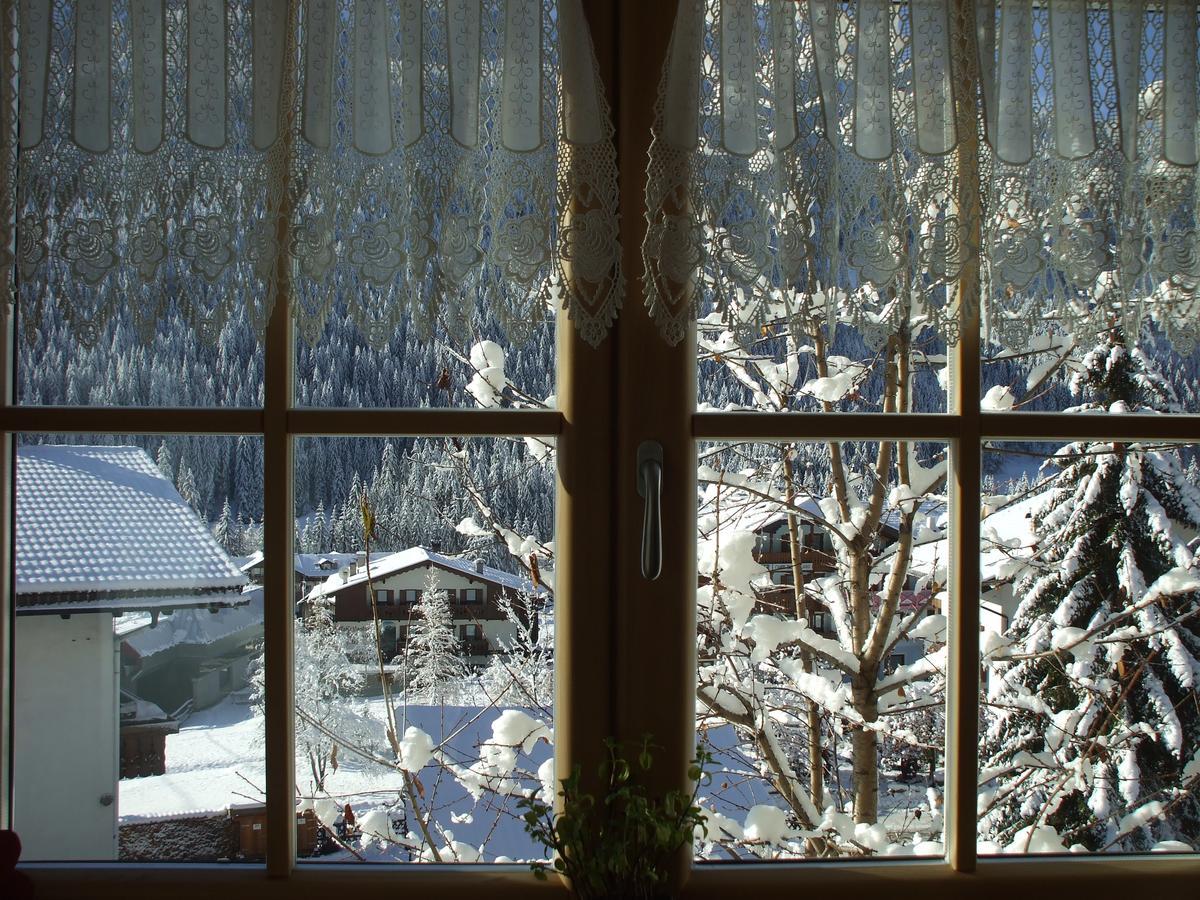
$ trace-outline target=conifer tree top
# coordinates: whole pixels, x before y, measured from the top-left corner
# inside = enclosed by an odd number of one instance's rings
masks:
[[[1121,328],[1113,328],[1104,335],[1102,341],[1082,358],[1079,370],[1074,373],[1070,385],[1073,395],[1085,401],[1081,404],[1067,410],[1077,412],[1101,410],[1111,412],[1180,412],[1181,408],[1175,391],[1154,362],[1137,346],[1130,347]]]

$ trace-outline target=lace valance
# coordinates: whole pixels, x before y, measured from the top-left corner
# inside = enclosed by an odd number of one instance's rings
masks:
[[[848,321],[874,336],[930,325],[952,342],[957,333],[960,277],[978,270],[987,338],[1017,348],[1036,333],[1059,329],[1080,338],[1118,322],[1135,330],[1149,317],[1176,340],[1194,346],[1200,327],[1200,250],[1196,228],[1198,139],[1197,2],[955,0],[681,0],[661,87],[647,197],[647,302],[666,340],[679,341],[696,312],[697,293],[734,331],[756,335],[767,322]]]
[[[148,335],[166,306],[175,302],[203,334],[213,336],[238,304],[262,330],[283,278],[299,332],[314,341],[337,300],[345,302],[372,345],[385,344],[403,316],[428,329],[438,320],[464,331],[479,298],[517,343],[558,303],[565,305],[584,339],[598,344],[616,313],[622,290],[617,235],[615,157],[608,111],[578,0],[18,0],[19,146],[16,162],[16,255],[25,325],[36,329],[41,305],[52,300],[65,309],[80,341],[95,342],[115,310],[125,307]]]

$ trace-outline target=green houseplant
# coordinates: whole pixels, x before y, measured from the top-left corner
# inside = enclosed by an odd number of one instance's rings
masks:
[[[552,869],[567,878],[575,895],[584,900],[607,898],[655,898],[668,896],[668,868],[672,855],[692,842],[697,827],[707,834],[706,820],[696,798],[712,756],[699,746],[687,774],[694,786],[690,793],[673,789],[660,798],[651,797],[639,778],[649,772],[653,764],[651,735],[642,738],[631,764],[620,743],[611,738],[605,740],[606,753],[598,769],[603,792],[599,797],[582,790],[580,766],[560,782],[561,812],[539,798],[535,792],[519,801],[527,833],[554,852]],[[540,861],[530,864],[538,878],[545,878],[552,865]]]

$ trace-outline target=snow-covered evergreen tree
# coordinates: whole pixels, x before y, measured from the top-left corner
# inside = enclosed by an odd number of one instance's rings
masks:
[[[213,527],[213,535],[221,546],[231,555],[240,555],[241,546],[240,527],[232,511],[229,499],[226,497],[220,516]]]
[[[1062,448],[1055,459],[1059,469],[1032,515],[1039,550],[1013,588],[1019,603],[1006,635],[1011,642],[991,654],[986,733],[981,754],[980,838],[1017,851],[1063,849],[1077,845],[1091,849],[1147,850],[1162,840],[1194,843],[1200,833],[1200,712],[1200,567],[1188,540],[1200,530],[1200,488],[1187,477],[1178,452],[1168,447],[1118,442],[1077,442]],[[1077,410],[1117,413],[1159,412],[1176,409],[1173,391],[1147,358],[1113,331],[1105,343],[1086,355],[1071,387],[1084,402]]]
[[[155,462],[165,478],[173,482],[176,475],[175,467],[172,455],[167,440],[165,439],[160,443]]]
[[[459,682],[466,674],[466,666],[461,656],[460,643],[456,634],[446,592],[438,587],[432,569],[424,590],[415,608],[406,648],[409,698],[428,703],[444,703],[454,699]]]
[[[181,461],[178,474],[177,488],[183,500],[197,512],[203,515],[203,506],[193,470],[185,463]]]

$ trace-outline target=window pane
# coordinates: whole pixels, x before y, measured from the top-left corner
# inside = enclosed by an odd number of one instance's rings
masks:
[[[29,405],[224,407],[256,407],[262,404],[263,376],[263,348],[243,311],[234,311],[215,336],[201,340],[194,325],[173,307],[150,324],[152,339],[143,339],[128,306],[122,306],[96,326],[99,332],[85,344],[77,331],[65,318],[62,306],[54,301],[53,295],[43,291],[41,319],[35,324],[23,305],[16,338],[18,403]]]
[[[261,443],[256,439],[210,436],[24,436],[17,449],[15,552],[14,820],[27,860],[213,861],[262,858],[237,827],[240,806],[263,803],[263,722],[252,701],[263,632],[263,595],[248,576],[261,544]]]
[[[553,798],[553,466],[544,442],[494,439],[309,439],[297,440],[297,461],[296,776],[301,812],[314,823],[313,843],[299,845],[303,858],[326,861],[489,862],[547,855],[525,834],[516,801],[534,788]],[[364,502],[374,527],[364,532]],[[402,602],[385,603],[389,591]]]
[[[994,344],[985,347],[981,379],[981,404],[985,411],[1083,411],[1106,410],[1119,403],[1121,412],[1200,412],[1200,350],[1175,346],[1154,329],[1146,328],[1138,336],[1115,330],[1078,344],[1069,334],[1041,334],[1021,347],[1009,348]],[[1109,367],[1109,360],[1120,362],[1120,368]],[[1134,380],[1129,384],[1120,381],[1126,377]]]
[[[698,321],[698,401],[700,410],[872,412],[946,412],[946,344],[930,329],[920,329],[910,337],[871,333],[843,323],[831,331],[823,321],[782,319],[767,327],[753,340],[736,336],[715,312]]]
[[[429,407],[439,408],[510,407],[526,403],[553,406],[555,359],[554,321],[552,315],[532,329],[527,341],[518,346],[507,337],[483,301],[476,304],[467,334],[449,332],[439,320],[430,336],[422,334],[410,318],[399,320],[385,345],[371,346],[342,303],[336,305],[322,336],[312,345],[298,338],[296,345],[296,401],[298,406],[378,408]]]
[[[1195,557],[1200,521],[1199,446],[1095,441],[1065,444],[1046,453],[1019,443],[992,444],[984,454],[994,472],[983,499],[981,628],[983,729],[980,752],[979,851],[983,854],[1077,852],[1184,852],[1200,848],[1200,701],[1196,689],[1200,663],[1200,576]]]
[[[700,804],[708,813],[709,834],[696,845],[700,859],[766,859],[847,856],[942,855],[947,548],[944,444],[882,443],[720,444],[701,449],[698,563],[698,728],[701,744],[715,755],[712,778],[700,791]]]

